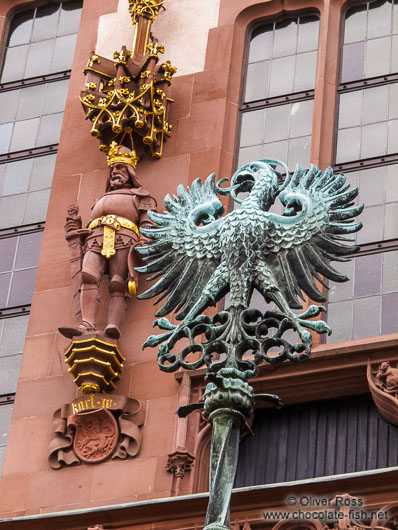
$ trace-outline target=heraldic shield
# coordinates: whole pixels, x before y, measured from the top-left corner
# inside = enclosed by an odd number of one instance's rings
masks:
[[[106,409],[100,409],[98,410],[76,414],[71,419],[70,424],[74,425],[76,430],[73,445],[75,453],[81,461],[88,463],[97,463],[102,461],[109,457],[115,449],[119,435],[119,429],[116,421],[113,415]]]

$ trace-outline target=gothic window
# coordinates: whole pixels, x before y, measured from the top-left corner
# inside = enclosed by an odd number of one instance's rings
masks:
[[[0,79],[0,104],[2,111],[0,118],[0,471],[3,461],[8,429],[27,327],[43,231],[68,87],[82,5],[82,0],[64,0],[45,4],[39,7],[22,11],[14,16],[8,33]]]
[[[309,165],[311,142],[314,92],[316,72],[319,29],[319,18],[314,15],[300,15],[259,26],[251,34],[248,54],[245,87],[241,109],[242,113],[238,165],[260,158],[275,158],[287,162],[290,167],[294,167],[298,161],[304,165]]]
[[[345,284],[331,286],[328,307],[328,321],[334,331],[328,342],[360,338],[395,332],[397,328],[398,288],[398,123],[398,1],[385,0],[365,3],[348,8],[346,12],[342,47],[336,151],[336,169],[346,173],[348,181],[359,188],[358,202],[366,205],[361,217],[364,227],[356,236],[356,241],[360,246],[360,253],[349,263],[340,265],[339,269],[347,271],[351,281]]]

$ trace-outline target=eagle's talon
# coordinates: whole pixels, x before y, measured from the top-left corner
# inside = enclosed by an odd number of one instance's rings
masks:
[[[169,353],[169,351],[168,344],[166,343],[159,345],[159,354],[164,355]]]

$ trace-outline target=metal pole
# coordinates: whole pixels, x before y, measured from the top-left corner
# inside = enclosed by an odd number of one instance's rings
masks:
[[[209,494],[209,499],[204,530],[230,530],[230,513],[229,506],[237,465],[239,448],[240,432],[253,408],[253,388],[246,382],[244,374],[234,368],[222,368],[217,375],[216,383],[209,383],[206,388],[204,410],[212,426],[211,456],[209,478],[210,489]]]

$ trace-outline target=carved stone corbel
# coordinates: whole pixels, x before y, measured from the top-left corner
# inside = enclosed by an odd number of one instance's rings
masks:
[[[379,363],[368,363],[367,374],[367,378],[371,394],[376,407],[381,415],[389,422],[398,426],[398,372],[397,361],[387,361]]]
[[[176,450],[176,451],[168,455],[168,458],[166,466],[166,470],[171,473],[173,473],[175,477],[181,479],[184,477],[185,473],[190,471],[192,467],[195,458],[188,451],[182,450]]]

